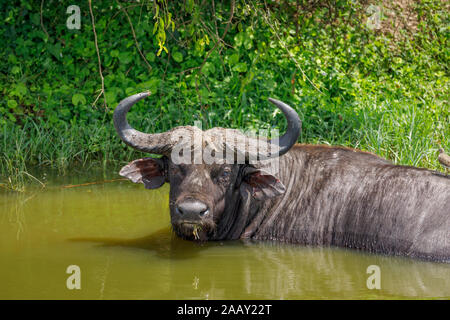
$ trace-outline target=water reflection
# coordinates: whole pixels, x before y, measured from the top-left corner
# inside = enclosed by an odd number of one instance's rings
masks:
[[[119,247],[141,249],[152,252],[160,258],[173,259],[190,259],[198,257],[200,251],[206,249],[207,243],[195,243],[178,238],[172,231],[170,227],[165,227],[147,236],[132,239],[110,238],[77,238],[69,239],[70,241],[79,242],[87,242],[96,243],[103,247]]]
[[[192,286],[194,290],[199,290],[197,298],[231,298],[235,297],[273,299],[322,298],[391,298],[428,297],[435,298],[450,297],[450,264],[434,263],[403,258],[375,255],[335,248],[304,247],[270,242],[256,242],[246,241],[195,243],[178,239],[168,226],[147,236],[133,239],[107,238],[95,238],[71,239],[75,241],[98,243],[103,247],[123,247],[148,251],[160,258],[172,260],[189,260],[189,268],[171,262],[165,271],[164,292],[184,292]],[[366,271],[369,265],[378,265],[381,270],[381,290],[369,290],[366,285],[368,275]]]
[[[402,297],[450,297],[450,266],[446,264],[433,263],[402,258],[374,255],[336,248],[319,248],[301,247],[273,243],[269,244],[252,244],[247,247],[251,252],[243,267],[246,271],[245,281],[248,291],[260,291],[263,287],[282,298],[294,296],[339,298]],[[369,265],[378,265],[381,270],[381,290],[368,290],[366,283],[368,276],[366,270]],[[254,265],[262,266],[266,270],[255,271]],[[268,272],[272,272],[273,277],[264,277]]]
[[[174,235],[170,227],[168,207],[168,186],[152,191],[124,182],[67,189],[55,187],[42,191],[22,194],[0,193],[0,282],[2,286],[0,298],[119,299],[241,299],[388,298],[450,298],[450,264],[426,262],[412,259],[374,255],[334,248],[314,248],[267,242],[219,242],[197,243],[181,240]],[[65,286],[67,265],[78,264],[83,273],[82,291],[69,291]],[[370,290],[365,286],[369,275],[365,272],[369,265],[378,265],[381,270],[381,290]],[[90,181],[86,178],[78,182]]]

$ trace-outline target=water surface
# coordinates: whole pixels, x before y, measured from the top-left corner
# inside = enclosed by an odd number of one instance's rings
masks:
[[[61,186],[119,178],[113,172],[106,174],[79,173],[75,176],[52,179],[45,189],[30,188],[24,193],[0,192],[0,299],[289,299],[446,298],[450,298],[450,265],[395,257],[390,257],[334,248],[315,248],[273,243],[213,242],[199,244],[178,239],[171,231],[168,206],[168,184],[160,189],[150,191],[126,181],[120,181],[67,188]],[[67,275],[66,270],[69,265],[78,265],[81,271],[81,290],[69,290],[66,286]],[[369,265],[378,265],[381,271],[381,290],[369,290],[365,284],[369,275],[365,272]]]

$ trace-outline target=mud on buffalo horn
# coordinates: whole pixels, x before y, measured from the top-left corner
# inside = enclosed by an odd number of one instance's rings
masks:
[[[273,143],[272,140],[265,141],[272,146],[264,151],[256,150],[257,154],[253,154],[247,150],[249,145],[259,145],[262,143],[256,138],[244,136],[240,131],[234,129],[214,128],[206,131],[202,131],[196,127],[188,126],[177,127],[166,132],[153,134],[144,133],[136,130],[130,126],[126,119],[126,114],[135,103],[151,94],[147,91],[126,98],[120,102],[114,112],[113,118],[115,128],[120,138],[128,145],[136,149],[147,153],[169,155],[173,147],[178,142],[171,139],[171,135],[184,136],[187,134],[199,134],[203,139],[213,144],[219,140],[213,137],[218,135],[226,138],[220,140],[224,147],[233,149],[235,153],[242,152],[235,144],[230,144],[229,141],[235,141],[241,139],[245,139],[246,146],[245,157],[247,159],[252,156],[256,157],[260,160],[271,158],[285,154],[293,145],[297,140],[299,136],[301,128],[301,122],[296,111],[286,104],[276,99],[269,98],[269,101],[279,108],[283,113],[287,120],[287,128],[286,133],[279,138],[279,143]],[[277,152],[269,152],[273,145],[277,145]]]

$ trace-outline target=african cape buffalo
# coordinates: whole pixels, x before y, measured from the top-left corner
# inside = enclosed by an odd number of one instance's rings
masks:
[[[256,143],[256,138],[245,137],[237,130],[218,128],[202,131],[195,127],[178,127],[164,133],[148,134],[137,131],[128,124],[126,116],[132,105],[147,96],[147,92],[134,95],[121,101],[114,112],[114,125],[121,139],[128,145],[138,150],[154,154],[161,154],[161,158],[145,158],[136,160],[123,167],[120,174],[136,183],[142,183],[149,189],[158,188],[166,182],[170,183],[170,211],[172,227],[178,236],[191,240],[221,240],[244,239],[271,240],[307,245],[336,246],[392,255],[398,255],[438,261],[450,261],[450,177],[438,172],[420,168],[396,165],[371,153],[343,147],[295,144],[299,136],[301,123],[297,113],[289,106],[278,100],[270,99],[284,114],[288,123],[286,133],[279,138],[278,152],[257,149],[241,150],[235,142],[244,138],[246,148]],[[171,136],[200,136],[202,148],[220,145],[234,152],[236,157],[240,151],[245,159],[244,163],[198,163],[181,164],[174,161],[172,152],[181,140],[171,140]],[[274,175],[268,170],[276,160],[280,170]],[[213,138],[225,135],[233,138],[225,141]],[[265,139],[268,144],[273,145],[273,141]],[[248,159],[258,159],[252,162]]]

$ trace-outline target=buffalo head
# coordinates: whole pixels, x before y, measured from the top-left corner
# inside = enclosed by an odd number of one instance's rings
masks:
[[[239,204],[246,197],[251,197],[257,200],[271,198],[284,193],[285,187],[277,178],[257,165],[258,161],[272,161],[287,152],[297,140],[300,132],[301,123],[297,114],[292,108],[280,101],[273,99],[268,99],[284,113],[288,123],[286,133],[278,139],[271,140],[248,137],[237,130],[218,128],[203,131],[196,127],[186,126],[175,128],[163,133],[149,134],[137,131],[128,124],[125,116],[133,104],[149,95],[148,91],[128,97],[121,101],[114,112],[114,125],[120,137],[127,145],[144,152],[163,155],[159,158],[149,157],[133,161],[121,169],[120,174],[136,183],[143,183],[147,189],[159,188],[166,182],[170,183],[170,211],[172,227],[178,236],[187,239],[199,239],[204,240],[221,238],[220,234],[229,231],[230,219],[236,219],[236,211]],[[209,156],[215,156],[215,161],[205,161],[209,158],[202,156],[202,151],[206,151]]]

